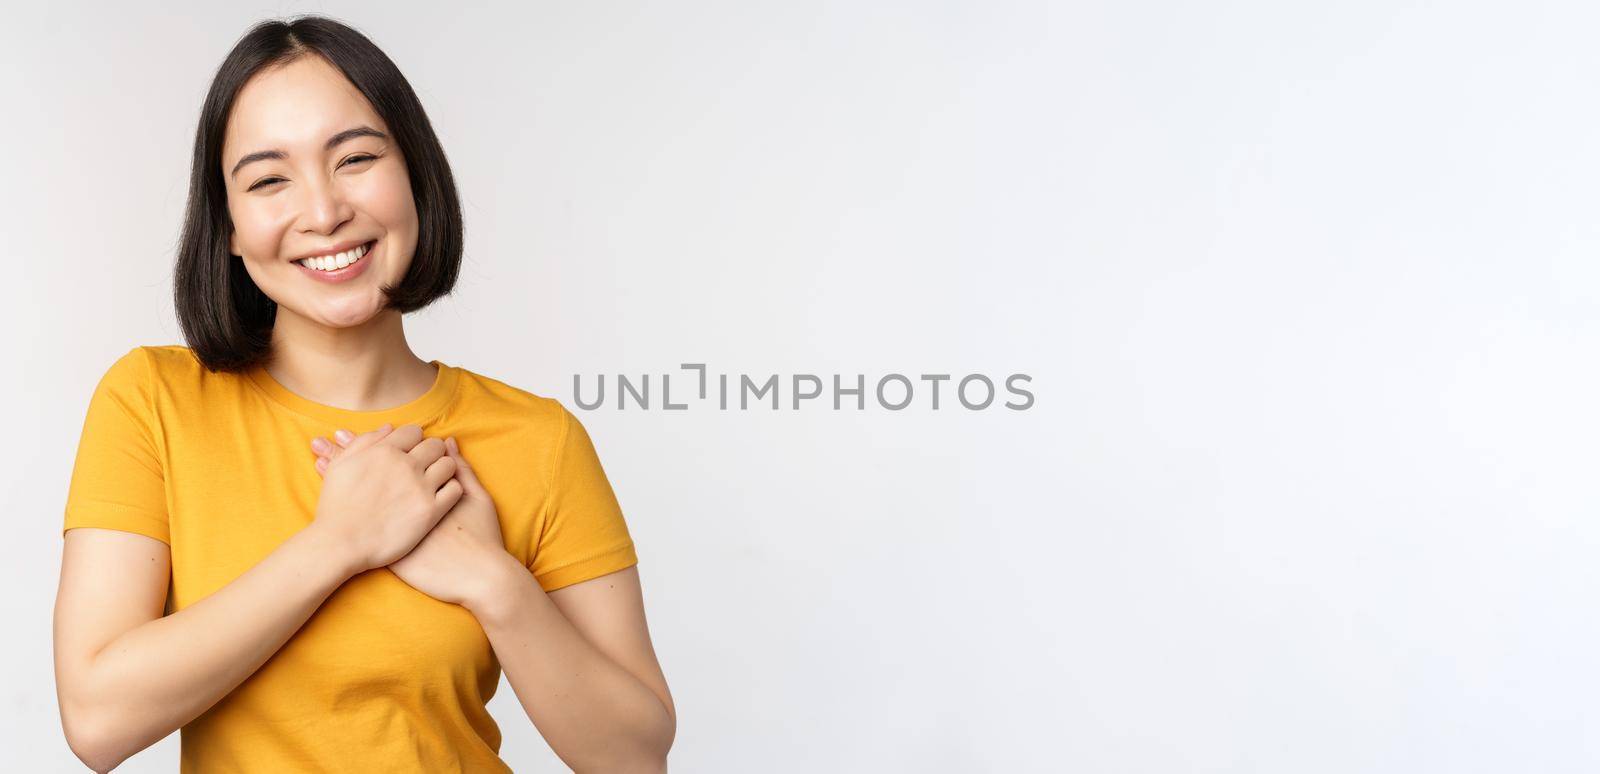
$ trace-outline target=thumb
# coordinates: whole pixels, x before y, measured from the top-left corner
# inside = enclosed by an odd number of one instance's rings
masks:
[[[475,495],[486,494],[486,490],[476,476],[475,471],[460,452],[457,440],[453,436],[446,439],[447,450],[457,464],[456,478],[460,481],[467,493]]]

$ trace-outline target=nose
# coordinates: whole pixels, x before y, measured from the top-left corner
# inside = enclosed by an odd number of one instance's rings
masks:
[[[353,208],[347,200],[337,184],[331,180],[324,179],[312,181],[301,189],[305,194],[301,219],[301,227],[303,231],[332,235],[344,223],[350,220],[353,215]]]

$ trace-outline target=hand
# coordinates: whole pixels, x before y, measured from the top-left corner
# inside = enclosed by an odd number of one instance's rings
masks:
[[[454,505],[409,553],[389,564],[390,569],[409,585],[441,601],[470,607],[494,593],[498,570],[503,569],[510,554],[505,550],[497,512],[492,499],[460,452],[457,442],[452,436],[444,441],[447,457],[455,463],[455,481],[459,482],[462,494]],[[334,436],[338,445],[320,437],[312,441],[312,448],[319,455],[315,466],[329,476],[360,440],[340,432]]]
[[[389,564],[412,550],[463,496],[462,484],[454,478],[457,460],[447,455],[444,442],[436,438],[423,439],[420,426],[407,424],[396,429],[388,425],[356,437],[341,430],[342,452],[333,464],[318,466],[324,478],[313,526],[334,532],[341,546],[348,546],[354,573]]]

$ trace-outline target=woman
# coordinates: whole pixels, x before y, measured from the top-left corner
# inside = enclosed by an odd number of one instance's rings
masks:
[[[451,291],[461,256],[460,213],[451,172],[420,103],[394,64],[368,38],[332,20],[313,17],[254,26],[223,62],[210,88],[197,131],[187,219],[175,273],[177,313],[189,346],[137,346],[110,367],[92,396],[69,489],[55,627],[55,661],[61,716],[70,747],[91,768],[104,772],[181,726],[182,771],[509,771],[497,754],[501,733],[485,708],[503,669],[529,718],[559,756],[577,771],[661,771],[675,734],[675,709],[648,636],[632,540],[590,438],[566,407],[461,368],[418,358],[407,345],[401,316]]]

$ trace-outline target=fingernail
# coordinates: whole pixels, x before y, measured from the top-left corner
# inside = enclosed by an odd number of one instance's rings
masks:
[[[458,451],[458,445],[456,439],[452,436],[447,439],[447,444],[452,454],[457,453]]]
[[[354,437],[352,433],[347,430],[341,429],[335,432],[335,436],[341,444],[348,444]]]
[[[319,436],[310,443],[313,449],[320,454],[325,454],[330,450],[328,442]]]

